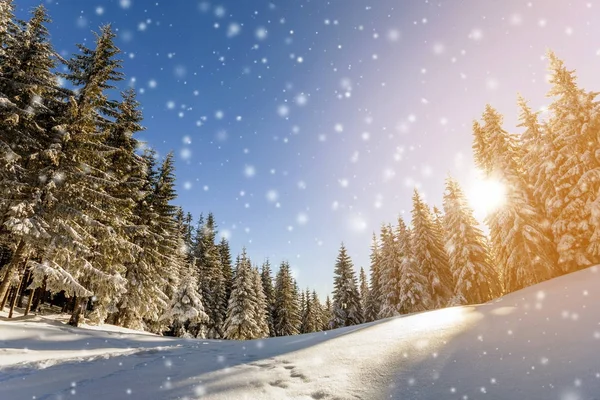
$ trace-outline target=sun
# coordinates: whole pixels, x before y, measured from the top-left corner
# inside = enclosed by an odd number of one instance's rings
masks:
[[[469,202],[477,217],[483,218],[504,205],[506,201],[506,188],[504,184],[497,179],[491,178],[476,177],[471,185],[467,195]]]

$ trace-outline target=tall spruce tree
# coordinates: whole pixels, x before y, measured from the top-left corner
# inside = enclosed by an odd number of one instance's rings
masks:
[[[256,268],[252,268],[252,272],[254,283],[253,289],[256,297],[255,319],[257,324],[257,331],[254,337],[257,338],[264,338],[269,337],[270,333],[269,328],[269,318],[270,308],[267,302],[267,299],[263,287],[260,271]]]
[[[400,310],[401,276],[402,254],[391,225],[382,226],[381,233],[380,280],[380,286],[382,295],[381,300],[381,309],[378,318],[387,318],[399,314]]]
[[[445,224],[448,235],[446,246],[450,262],[450,267],[454,280],[454,285],[452,305],[473,304],[480,304],[498,296],[500,292],[497,274],[491,264],[484,235],[478,227],[472,211],[468,205],[467,200],[457,182],[451,178],[447,178],[443,202],[445,214]]]
[[[360,296],[361,308],[363,311],[363,318],[366,313],[368,307],[369,289],[369,283],[365,272],[362,266],[359,273],[359,292]]]
[[[261,273],[261,278],[263,289],[264,294],[268,309],[267,318],[267,322],[269,329],[269,336],[272,337],[276,336],[276,333],[274,325],[275,301],[275,293],[273,285],[273,281],[269,259],[266,259],[262,266]]]
[[[373,233],[371,248],[370,263],[370,285],[367,298],[367,305],[364,311],[365,313],[365,322],[369,322],[377,320],[381,309],[381,300],[382,296],[381,289],[381,281],[380,262],[381,255],[377,236]]]
[[[227,311],[227,316],[224,326],[224,337],[228,339],[237,340],[247,340],[259,337],[260,328],[256,313],[257,309],[257,299],[255,291],[255,285],[256,281],[252,269],[250,261],[247,257],[244,249],[236,265],[236,273],[233,285],[233,288]]]
[[[574,72],[566,68],[563,62],[552,51],[548,55],[550,62],[550,81],[552,88],[548,94],[555,99],[549,107],[552,116],[547,123],[556,149],[555,154],[547,154],[545,159],[555,167],[550,178],[556,188],[556,193],[549,202],[548,208],[552,221],[552,229],[556,243],[559,257],[558,261],[561,272],[571,272],[600,262],[600,157],[598,132],[600,128],[599,104],[596,98],[597,92],[588,92],[578,87]]]
[[[342,244],[339,251],[334,271],[333,309],[332,327],[337,328],[359,324],[363,322],[363,315],[360,302],[360,298],[357,286],[357,282],[351,259],[347,253],[346,247]]]
[[[452,292],[454,284],[450,270],[448,258],[438,231],[435,225],[432,214],[428,206],[421,198],[421,197],[416,189],[413,196],[412,224],[413,228],[413,254],[417,268],[426,278],[430,300],[429,308],[441,308],[447,306],[452,296]]]
[[[276,275],[275,286],[275,297],[274,322],[275,332],[277,336],[285,336],[298,334],[301,321],[299,312],[300,306],[298,303],[298,298],[295,287],[295,283],[291,273],[290,267],[287,262],[282,262],[279,270]]]
[[[520,163],[521,156],[516,137],[506,132],[502,127],[502,116],[488,104],[483,116],[484,125],[474,132],[476,142],[482,141],[487,144],[476,157],[476,162],[489,178],[500,181],[506,189],[506,201],[504,205],[490,214],[486,219],[490,229],[491,242],[498,261],[502,265],[505,290],[511,292],[557,276],[555,247],[552,241],[549,224],[542,211],[537,207],[524,177]]]
[[[407,228],[405,223],[402,218],[399,218],[396,230],[396,239],[402,255],[400,288],[399,309],[400,314],[426,311],[432,302],[428,283],[428,279],[423,270],[419,269],[419,265],[416,260],[413,251],[413,240],[411,231]]]

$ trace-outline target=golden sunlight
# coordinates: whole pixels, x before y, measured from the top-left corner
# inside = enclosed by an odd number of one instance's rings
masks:
[[[470,204],[477,216],[484,217],[495,210],[501,207],[506,202],[506,188],[504,184],[497,179],[477,177],[471,185],[467,195]]]

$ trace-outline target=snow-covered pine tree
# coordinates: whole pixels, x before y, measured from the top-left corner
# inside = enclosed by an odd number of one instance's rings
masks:
[[[332,329],[332,325],[331,323],[333,319],[333,304],[330,298],[327,294],[325,303],[322,309],[321,322],[322,326],[322,330],[324,331]]]
[[[168,298],[164,291],[169,281],[167,271],[169,267],[174,243],[169,240],[168,235],[169,231],[160,223],[161,219],[159,212],[164,207],[159,203],[174,197],[174,191],[169,195],[157,196],[158,173],[156,165],[156,153],[151,149],[147,149],[142,156],[145,167],[141,174],[142,182],[140,196],[137,200],[133,213],[135,217],[134,221],[138,228],[134,232],[134,242],[139,249],[135,252],[135,261],[126,264],[126,272],[125,277],[127,281],[126,292],[121,298],[117,312],[110,319],[113,323],[134,329],[144,329],[143,319],[151,320],[162,315],[168,304]],[[173,189],[172,185],[168,185],[164,189],[169,188]]]
[[[60,111],[61,97],[53,70],[55,66],[54,51],[48,40],[48,32],[45,25],[48,21],[44,8],[40,6],[34,10],[32,18],[20,30],[14,22],[12,2],[3,2],[0,11],[0,129],[0,190],[0,223],[4,243],[11,243],[14,255],[4,271],[6,278],[0,285],[0,302],[8,289],[14,272],[31,248],[43,249],[50,237],[48,231],[48,206],[45,201],[47,191],[53,183],[43,179],[57,161],[58,153],[51,128]],[[70,281],[65,275],[64,280]],[[44,101],[39,100],[44,96]]]
[[[233,280],[233,271],[232,262],[229,243],[225,237],[222,237],[220,243],[219,241],[218,247],[222,269],[222,274],[224,283],[225,291],[225,310],[228,303],[230,296],[232,288]]]
[[[236,266],[236,273],[233,284],[233,288],[227,311],[227,316],[224,326],[224,338],[234,340],[247,340],[255,338],[260,330],[258,324],[256,313],[257,307],[257,297],[254,289],[256,282],[250,262],[247,258],[245,248]]]
[[[532,111],[525,100],[520,95],[518,98],[518,105],[520,109],[519,126],[526,130],[520,135],[521,157],[520,162],[525,175],[529,191],[533,194],[533,199],[538,204],[540,209],[544,214],[546,218],[550,217],[549,213],[550,201],[555,195],[555,186],[552,177],[555,173],[555,161],[557,154],[551,133],[546,123],[539,123],[538,118],[539,112]]]
[[[490,229],[491,243],[498,262],[502,265],[505,291],[511,292],[540,282],[557,275],[555,246],[551,239],[549,224],[542,211],[538,209],[527,184],[520,164],[521,156],[516,137],[506,132],[502,127],[502,116],[488,104],[483,115],[484,125],[474,132],[476,142],[483,141],[487,144],[476,158],[477,165],[492,179],[500,181],[506,189],[506,203],[486,217],[486,221]]]
[[[298,328],[301,322],[299,310],[298,298],[295,291],[295,285],[288,262],[282,262],[276,275],[275,286],[275,297],[274,320],[275,332],[277,336],[284,336],[299,334]]]
[[[213,214],[209,213],[203,224],[199,227],[196,240],[197,246],[195,250],[196,260],[200,273],[200,283],[204,302],[209,316],[209,320],[206,329],[209,338],[219,338],[223,337],[223,331],[222,329],[226,312],[224,308],[226,297],[226,284],[223,274],[223,268],[221,262],[221,254],[219,248],[215,242],[217,231],[217,225]]]
[[[448,257],[434,222],[432,214],[428,206],[422,199],[416,188],[413,197],[412,223],[413,229],[413,254],[417,269],[425,276],[428,288],[428,292],[431,302],[428,307],[433,309],[440,308],[447,306],[452,296],[453,281],[449,266]]]
[[[359,291],[361,306],[362,311],[363,310],[363,318],[368,307],[369,289],[369,283],[365,272],[362,266],[359,273]],[[362,319],[366,321],[366,317]]]
[[[307,306],[305,293],[304,291],[300,291],[299,299],[299,303],[300,307],[299,312],[301,321],[300,325],[299,330],[300,333],[304,333],[303,330],[302,325],[303,325],[306,312],[306,304]]]
[[[399,314],[400,310],[401,278],[401,270],[403,254],[400,252],[400,248],[392,228],[390,225],[383,225],[381,231],[381,244],[380,267],[380,286],[382,295],[381,299],[381,307],[378,319],[391,317]]]
[[[446,248],[449,255],[450,267],[454,280],[454,285],[452,305],[475,304],[483,303],[500,295],[499,282],[496,272],[490,262],[484,235],[478,227],[478,223],[473,216],[473,211],[469,206],[466,198],[457,182],[449,176],[446,180],[446,189],[444,194],[443,205],[445,213],[444,221],[447,234]]]
[[[400,314],[419,312],[427,310],[432,301],[427,278],[419,268],[413,253],[412,242],[412,235],[402,218],[399,218],[396,230],[396,239],[402,255],[400,288],[399,309]]]
[[[337,328],[359,324],[363,322],[363,315],[360,303],[360,298],[357,286],[357,280],[353,268],[353,264],[343,243],[339,250],[334,272],[333,309],[332,327]]]
[[[323,330],[322,318],[323,312],[323,307],[320,302],[319,298],[315,290],[313,290],[311,296],[310,300],[311,312],[306,320],[308,320],[307,327],[310,332],[318,332]]]
[[[168,324],[172,327],[172,332],[175,336],[184,337],[198,337],[202,338],[206,335],[202,330],[203,323],[209,318],[205,312],[201,296],[198,290],[198,281],[197,272],[189,263],[184,270],[178,287],[171,299],[164,313],[159,320]]]
[[[267,322],[269,329],[269,336],[272,337],[276,336],[274,324],[275,293],[273,285],[273,279],[271,273],[270,260],[266,259],[262,266],[261,273],[261,279],[266,302],[268,307]]]
[[[554,159],[547,160],[555,166],[552,172],[551,179],[557,191],[549,203],[549,213],[552,218],[552,229],[556,243],[559,257],[558,262],[562,272],[571,272],[600,262],[600,149],[598,133],[600,129],[600,105],[596,99],[597,92],[588,92],[578,87],[574,72],[567,69],[562,61],[553,53],[549,52],[551,89],[547,96],[555,98],[549,107],[551,115],[548,125],[556,151]]]
[[[365,322],[369,322],[377,320],[381,309],[381,300],[382,296],[381,289],[380,254],[380,250],[378,240],[376,235],[374,232],[373,234],[370,259],[370,285],[367,298],[367,306],[365,309]]]
[[[264,338],[269,337],[270,332],[269,331],[268,317],[269,313],[269,307],[263,287],[261,275],[258,268],[252,268],[252,272],[254,283],[254,291],[256,299],[255,307],[255,319],[258,329],[253,338]]]

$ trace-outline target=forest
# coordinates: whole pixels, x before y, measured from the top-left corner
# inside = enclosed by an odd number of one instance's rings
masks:
[[[218,241],[218,228],[214,214],[194,216],[174,204],[177,197],[173,153],[161,158],[135,138],[144,129],[142,112],[134,88],[118,93],[116,86],[125,79],[115,33],[109,24],[98,29],[93,47],[78,45],[78,52],[66,60],[55,51],[49,39],[50,18],[42,5],[33,10],[29,21],[16,20],[12,1],[0,2],[0,310],[8,307],[11,318],[16,307],[28,314],[48,302],[71,314],[70,325],[107,323],[172,336],[242,340],[321,331],[405,314],[457,305],[478,304],[543,281],[600,263],[600,115],[596,94],[578,87],[575,74],[554,53],[548,52],[551,103],[543,114],[530,108],[525,98],[517,98],[521,133],[509,133],[503,126],[502,114],[487,104],[479,121],[473,122],[473,153],[478,169],[505,188],[505,201],[484,219],[489,235],[482,230],[457,180],[447,177],[441,208],[431,207],[415,189],[411,220],[382,225],[380,233],[372,235],[370,271],[356,270],[343,244],[334,263],[334,292],[322,301],[314,290],[298,288],[288,262],[282,262],[275,272],[267,259],[260,267],[251,261],[243,248],[235,257],[226,238]]]

